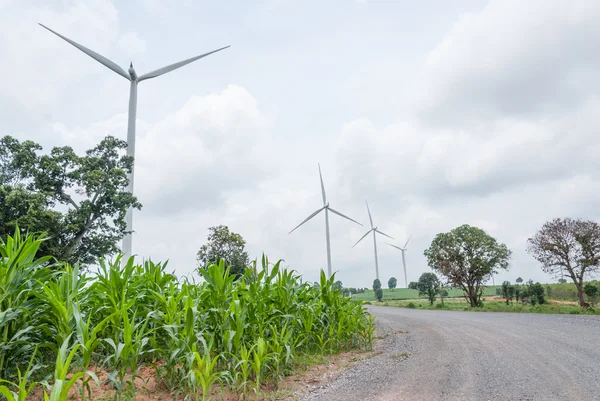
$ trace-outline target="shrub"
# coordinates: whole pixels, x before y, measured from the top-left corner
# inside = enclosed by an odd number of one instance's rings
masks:
[[[416,306],[413,302],[409,302],[406,307],[408,308],[415,309],[416,307]]]

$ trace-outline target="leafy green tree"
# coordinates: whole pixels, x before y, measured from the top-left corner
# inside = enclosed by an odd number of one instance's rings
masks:
[[[591,283],[587,283],[584,287],[584,292],[589,298],[592,304],[593,305],[596,301],[597,298],[600,291],[597,286]]]
[[[527,250],[541,265],[542,270],[546,273],[562,277],[563,275],[570,278],[576,285],[580,306],[584,307],[586,303],[583,294],[584,281],[588,275],[600,272],[600,224],[593,221],[567,218],[563,219],[557,218],[544,224],[540,230],[531,238],[527,242]]]
[[[389,289],[393,289],[396,288],[397,284],[397,279],[395,277],[391,277],[388,281],[388,285]]]
[[[381,302],[383,298],[383,291],[381,287],[381,283],[379,279],[375,279],[373,282],[373,289],[375,297],[379,302]]]
[[[339,280],[337,280],[334,284],[334,288],[340,290],[340,292],[343,288],[343,283]]]
[[[47,154],[41,154],[42,147],[31,141],[20,142],[12,137],[6,136],[0,139],[0,238],[13,233],[16,226],[29,233],[43,234],[48,237],[39,247],[38,256],[52,256],[71,263],[94,264],[99,257],[111,255],[119,252],[118,243],[126,233],[125,213],[129,207],[140,209],[141,205],[133,195],[127,191],[128,181],[127,174],[132,170],[133,158],[122,155],[128,144],[109,135],[82,156],[75,153],[71,147],[55,147]]]
[[[519,285],[515,285],[514,288],[514,293],[516,301],[517,302],[519,302],[521,295],[521,286]]]
[[[549,299],[552,297],[552,287],[549,285],[547,285],[546,288],[546,293]]]
[[[224,259],[227,266],[230,266],[230,273],[236,275],[240,275],[244,273],[246,267],[249,263],[249,258],[248,254],[245,250],[245,241],[240,234],[231,232],[227,226],[223,225],[215,226],[209,228],[209,234],[207,238],[208,244],[202,245],[197,254],[197,260],[201,269],[205,269],[210,263],[218,263],[220,259]]]
[[[421,275],[417,284],[417,288],[420,296],[426,296],[432,306],[435,301],[436,295],[440,289],[441,284],[438,278],[434,273],[426,272]]]
[[[567,281],[565,278],[560,278],[559,280],[558,278],[558,283],[564,284],[568,282]]]
[[[509,281],[505,281],[502,283],[501,290],[502,295],[505,299],[508,306],[510,300],[511,303],[515,293],[515,287],[511,285]]]
[[[516,279],[516,283],[521,284],[523,281],[524,280],[520,277],[519,277]]]
[[[408,286],[409,289],[417,290],[417,282],[410,282]]]
[[[544,304],[546,303],[544,287],[538,281],[534,284],[532,280],[527,281],[527,288],[524,297],[527,297],[532,305],[540,304]]]
[[[463,289],[465,299],[474,307],[480,306],[484,283],[501,270],[508,270],[511,252],[505,245],[500,243],[481,229],[467,225],[462,225],[446,233],[440,233],[433,240],[430,247],[424,251],[429,266],[435,271],[445,277],[450,284]]]

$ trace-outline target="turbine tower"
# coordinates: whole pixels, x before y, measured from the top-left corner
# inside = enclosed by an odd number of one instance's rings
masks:
[[[405,258],[405,252],[407,248],[407,245],[411,238],[411,236],[409,236],[409,237],[404,246],[405,247],[399,247],[395,245],[386,242],[386,244],[387,244],[397,249],[401,250],[402,254],[402,260],[404,273],[405,279],[405,288],[408,288],[407,278],[407,274]]]
[[[376,233],[383,235],[392,239],[394,238],[380,231],[377,227],[373,225],[372,217],[367,202],[366,202],[371,228],[371,229],[364,234],[352,247],[356,246],[359,242],[363,240],[368,234],[372,232],[373,234],[374,253],[375,257],[376,279],[379,279],[378,261],[377,254]]]
[[[229,45],[204,54],[200,55],[163,67],[140,76],[138,76],[131,62],[127,73],[114,62],[99,54],[71,40],[47,27],[40,23],[39,25],[56,35],[103,65],[130,81],[130,91],[128,115],[127,142],[127,155],[133,158],[135,166],[135,140],[137,97],[137,89],[138,83],[144,80],[154,78],[175,70],[195,61],[212,54],[230,47]],[[131,207],[127,210],[126,217],[126,232],[122,244],[123,262],[132,254],[132,215],[133,211]],[[133,194],[134,184],[134,166],[132,166],[131,172],[128,176],[129,182],[127,190]]]
[[[329,221],[329,217],[328,213],[331,212],[340,216],[346,219],[362,226],[362,224],[341,213],[330,207],[326,199],[326,195],[322,176],[320,166],[318,163],[323,203],[323,206],[314,212],[310,215],[303,221],[297,226],[288,233],[289,235],[298,228],[307,222],[318,214],[324,210],[325,212],[326,239],[327,253],[327,258],[328,276],[331,277],[332,273],[331,259],[330,238]]]

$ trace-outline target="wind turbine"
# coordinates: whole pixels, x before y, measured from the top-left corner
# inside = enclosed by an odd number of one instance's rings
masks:
[[[395,245],[386,242],[386,244],[387,244],[397,249],[401,250],[402,254],[402,260],[404,272],[405,280],[405,287],[408,288],[407,277],[406,265],[405,258],[405,252],[407,248],[407,245],[410,240],[412,236],[410,236],[403,247],[399,247]]]
[[[140,76],[138,76],[131,62],[127,73],[114,62],[99,54],[71,40],[40,23],[39,25],[56,35],[103,65],[130,81],[130,91],[128,115],[127,144],[127,156],[133,157],[135,165],[135,139],[136,119],[137,97],[137,89],[138,83],[144,80],[154,78],[180,68],[186,65],[202,58],[230,47],[230,45],[163,67]],[[131,207],[127,210],[126,217],[126,233],[123,239],[122,246],[123,260],[126,261],[131,254],[132,250],[132,215],[133,211]],[[129,183],[127,188],[128,192],[133,193],[134,183],[134,166],[132,166],[131,172],[128,177]]]
[[[340,216],[346,219],[362,226],[362,224],[341,213],[330,207],[326,199],[326,195],[321,171],[320,164],[318,164],[322,194],[323,203],[323,207],[320,208],[307,217],[306,219],[288,233],[289,235],[298,228],[324,210],[325,212],[326,238],[327,252],[328,274],[329,278],[332,274],[331,258],[330,239],[329,221],[329,217],[328,213],[331,212]]]
[[[372,217],[367,202],[366,202],[371,228],[371,229],[364,234],[352,247],[356,246],[359,242],[363,240],[368,234],[372,232],[373,234],[374,253],[375,257],[376,277],[378,280],[379,278],[378,261],[377,254],[376,233],[383,235],[392,239],[394,238],[380,231],[376,226],[374,228]]]

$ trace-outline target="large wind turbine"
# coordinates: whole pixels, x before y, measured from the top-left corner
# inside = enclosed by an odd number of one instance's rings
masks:
[[[198,56],[193,57],[155,70],[140,76],[138,76],[131,62],[127,73],[117,64],[103,56],[75,42],[56,32],[40,23],[41,26],[64,40],[103,65],[130,81],[130,91],[128,115],[127,144],[127,156],[134,158],[135,165],[135,139],[136,119],[137,97],[137,89],[138,83],[144,80],[154,78],[175,70],[195,61],[212,54],[230,47],[229,45]],[[133,209],[129,208],[126,214],[126,229],[128,233],[124,236],[122,244],[122,252],[124,256],[123,260],[126,261],[131,254],[132,250],[132,217]],[[133,165],[129,177],[128,192],[133,193],[134,183],[134,168]]]
[[[320,208],[307,217],[307,218],[287,234],[291,234],[295,230],[324,210],[325,212],[326,235],[328,274],[329,278],[332,274],[331,257],[330,243],[330,239],[329,220],[328,213],[331,212],[362,226],[362,224],[339,212],[330,207],[328,201],[327,203],[323,180],[320,167],[318,163],[322,195],[323,203],[323,207]]]
[[[394,238],[380,231],[377,227],[373,225],[372,217],[367,202],[366,202],[371,228],[371,229],[364,234],[352,247],[356,246],[359,242],[363,240],[368,234],[372,232],[373,234],[374,253],[375,257],[376,278],[379,279],[378,261],[377,254],[376,233],[383,235],[392,239]]]
[[[407,274],[405,258],[405,252],[407,248],[407,245],[411,238],[411,236],[410,236],[403,247],[399,247],[395,245],[385,242],[389,245],[397,249],[401,250],[402,254],[402,260],[404,272],[405,280],[405,288],[408,288],[407,278]]]

